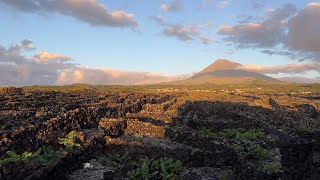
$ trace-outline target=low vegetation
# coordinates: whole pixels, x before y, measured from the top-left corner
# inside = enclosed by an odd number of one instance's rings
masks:
[[[265,136],[265,132],[261,129],[254,129],[256,128],[250,129],[245,129],[241,128],[235,129],[226,129],[222,131],[215,133],[210,130],[211,129],[204,128],[202,128],[198,131],[200,135],[207,137],[222,137],[228,139],[232,139],[239,140],[243,139],[250,140],[256,140],[264,137]]]
[[[261,169],[263,171],[269,173],[279,173],[283,171],[281,165],[279,164],[268,164],[264,165]]]
[[[125,153],[127,154],[122,155],[118,154],[107,157],[101,157],[100,160],[101,164],[105,166],[110,170],[113,172],[118,172],[122,170],[131,158],[132,157],[128,155],[130,154]]]
[[[65,146],[69,151],[71,151],[78,148],[81,148],[81,145],[80,144],[76,142],[77,138],[76,135],[76,131],[71,131],[67,136],[66,138],[59,138],[58,141],[59,139],[59,144],[61,144]]]
[[[128,178],[131,180],[142,180],[154,179],[171,180],[175,179],[185,171],[185,167],[182,165],[181,161],[179,161],[169,158],[163,158],[156,160],[152,160],[146,159],[140,160],[135,169],[129,172],[128,173]]]
[[[6,153],[7,157],[5,159],[1,160],[0,159],[0,164],[4,164],[20,162],[28,162],[34,160],[39,160],[42,164],[46,165],[58,158],[58,156],[64,153],[64,151],[60,149],[60,150],[57,151],[55,150],[50,146],[42,148],[40,148],[34,152],[25,152],[20,155],[13,151],[7,151]]]

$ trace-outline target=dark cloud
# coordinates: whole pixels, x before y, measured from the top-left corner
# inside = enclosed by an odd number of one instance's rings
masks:
[[[137,28],[138,24],[135,19],[134,15],[121,10],[109,12],[104,5],[100,3],[95,0],[1,0],[0,3],[1,3],[7,6],[23,12],[45,14],[49,15],[56,13],[61,14],[66,16],[70,16],[74,18],[87,23],[93,26],[119,27]]]

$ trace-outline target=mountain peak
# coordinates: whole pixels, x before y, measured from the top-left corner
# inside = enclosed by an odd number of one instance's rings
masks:
[[[212,64],[206,68],[202,71],[199,73],[205,73],[217,71],[224,70],[230,70],[235,69],[243,65],[240,64],[235,62],[234,62],[224,59],[219,59],[217,60]]]

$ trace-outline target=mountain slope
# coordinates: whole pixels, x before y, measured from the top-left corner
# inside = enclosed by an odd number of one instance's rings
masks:
[[[241,65],[241,64],[229,61],[230,60],[221,59],[217,60],[212,64],[197,74],[201,74],[211,72],[222,70],[228,70],[235,69],[243,65]]]
[[[224,84],[237,84],[250,83],[259,81],[278,82],[280,82],[277,80],[262,74],[255,72],[248,71],[244,70],[241,69],[242,65],[238,63],[223,59],[218,59],[220,60],[217,60],[212,64],[203,70],[186,80],[180,82],[179,84],[199,84],[203,83]]]

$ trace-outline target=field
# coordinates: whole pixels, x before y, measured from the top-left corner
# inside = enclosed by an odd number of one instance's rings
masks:
[[[232,86],[205,84],[199,86],[187,85],[115,86],[97,86],[77,85],[58,87],[51,86],[47,87],[1,88],[0,94],[0,179],[152,179],[302,179],[320,179],[320,88],[318,84],[311,85],[274,83],[266,84],[258,82],[253,85]]]

